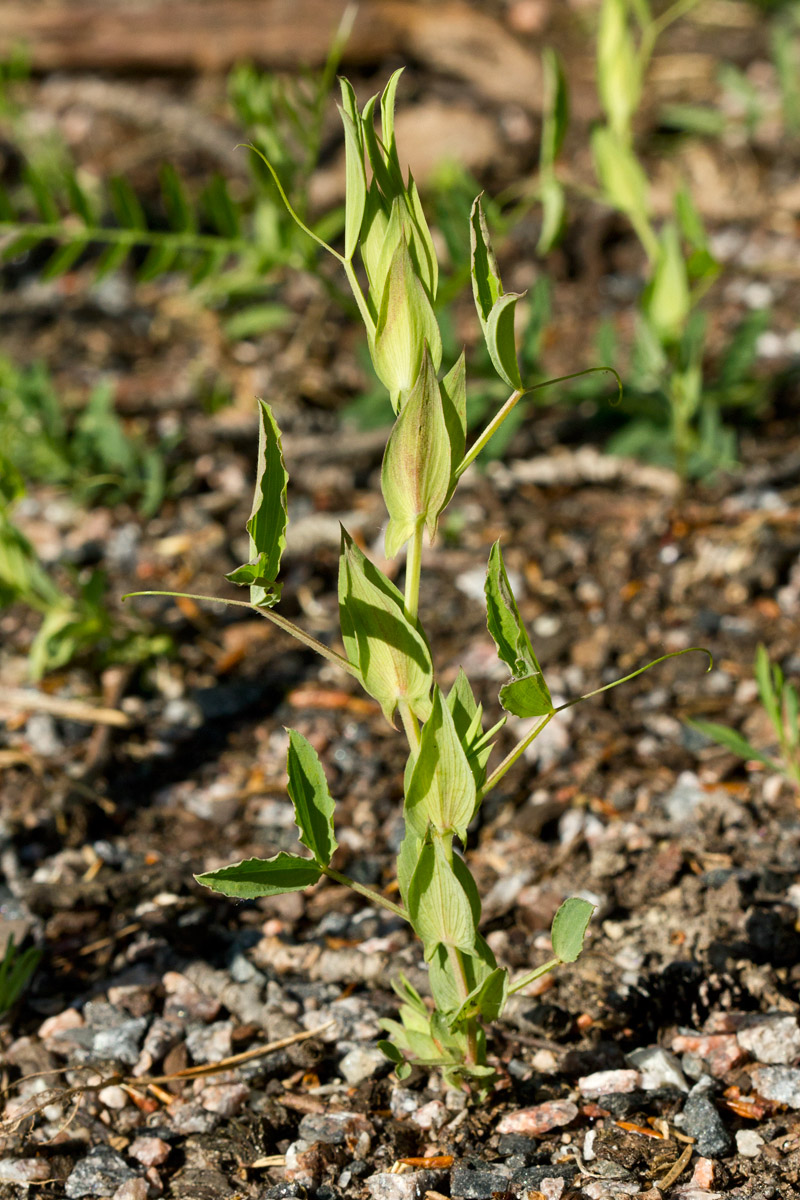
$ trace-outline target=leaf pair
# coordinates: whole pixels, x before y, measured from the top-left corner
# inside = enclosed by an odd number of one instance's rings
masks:
[[[479,196],[474,202],[470,216],[470,230],[472,265],[472,281],[475,304],[492,364],[500,378],[510,387],[518,391],[523,390],[516,350],[514,326],[516,304],[522,295],[518,293],[504,293]]]
[[[390,520],[386,531],[385,546],[387,557],[394,557],[422,524],[426,527],[430,541],[434,538],[440,516],[452,496],[457,481],[456,470],[463,457],[466,443],[466,386],[463,354],[441,383],[437,380],[435,367],[426,343],[418,376],[404,402],[387,444],[382,467],[381,485]]]
[[[490,553],[485,586],[488,629],[496,645],[499,657],[511,670],[512,680],[501,688],[499,696],[501,704],[509,712],[520,717],[544,716],[554,711],[552,699],[526,629],[522,621],[507,575],[499,542],[495,542]]]
[[[330,862],[337,845],[333,829],[334,801],[330,794],[323,768],[313,747],[297,730],[289,730],[289,747],[287,759],[288,791],[294,806],[295,820],[300,832],[300,840],[312,853],[312,860],[283,852],[269,859],[252,858],[195,877],[199,883],[225,895],[239,899],[250,899],[303,890],[317,882]]]

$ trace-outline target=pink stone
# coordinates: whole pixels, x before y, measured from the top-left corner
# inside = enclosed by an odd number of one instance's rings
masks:
[[[83,1026],[85,1022],[83,1017],[75,1008],[68,1008],[60,1013],[46,1019],[39,1028],[38,1033],[39,1037],[45,1041],[61,1032]]]
[[[411,1120],[423,1130],[437,1130],[443,1126],[450,1115],[442,1101],[434,1099],[419,1108],[412,1115]]]
[[[605,1094],[628,1093],[639,1087],[641,1083],[641,1073],[634,1069],[615,1069],[595,1072],[587,1076],[579,1078],[578,1085],[581,1094],[589,1096],[597,1096]]]
[[[557,1127],[566,1125],[572,1122],[578,1114],[578,1106],[570,1100],[554,1100],[506,1114],[497,1125],[497,1133],[516,1133],[530,1135],[538,1135]]]
[[[136,1139],[128,1149],[128,1154],[147,1167],[159,1165],[165,1161],[171,1151],[168,1143],[159,1137],[143,1136]]]
[[[113,1200],[148,1200],[149,1190],[147,1182],[142,1178],[136,1178],[127,1181],[120,1185],[113,1195]]]
[[[700,1157],[697,1161],[695,1165],[692,1177],[690,1182],[699,1188],[710,1189],[713,1183],[714,1171],[714,1166],[713,1161],[707,1158]]]
[[[220,1011],[221,1005],[218,1000],[202,992],[187,978],[178,972],[167,972],[163,977],[162,981],[168,997],[164,1007],[165,1015],[176,1014],[182,1016],[187,1015],[206,1022],[213,1021]]]
[[[238,1113],[250,1093],[250,1089],[248,1085],[241,1083],[213,1085],[205,1087],[200,1097],[200,1102],[207,1111],[213,1112],[225,1117],[230,1117]]]
[[[556,1177],[550,1178],[543,1178],[538,1185],[539,1190],[546,1200],[560,1200],[564,1190],[565,1182],[563,1178]]]
[[[713,1034],[709,1035],[693,1034],[680,1034],[673,1039],[671,1049],[677,1053],[691,1052],[703,1059],[714,1077],[723,1076],[746,1057],[745,1052],[739,1044],[735,1034]]]

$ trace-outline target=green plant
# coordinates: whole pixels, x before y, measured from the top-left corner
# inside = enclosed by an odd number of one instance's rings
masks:
[[[353,6],[346,8],[322,70],[282,79],[244,64],[233,69],[228,80],[229,101],[253,150],[248,156],[249,182],[243,189],[231,189],[223,176],[216,173],[195,195],[172,164],[165,162],[160,175],[160,198],[156,204],[145,204],[124,176],[102,180],[74,167],[62,145],[22,142],[23,167],[10,183],[0,183],[0,260],[13,261],[36,249],[49,250],[40,273],[43,280],[58,278],[80,262],[90,264],[96,281],[134,259],[140,280],[149,280],[171,272],[185,276],[204,304],[224,309],[230,338],[249,337],[286,322],[288,311],[274,300],[276,269],[286,267],[311,269],[316,254],[278,203],[274,186],[260,155],[267,155],[279,163],[297,211],[307,216],[307,183],[322,149],[322,115],[356,12]],[[24,60],[16,56],[0,66],[0,120],[17,112],[13,90],[25,75]],[[342,212],[337,208],[324,214],[315,227],[323,238],[337,235],[341,231]]]
[[[3,957],[0,961],[0,1019],[12,1008],[28,985],[41,959],[41,951],[31,946],[23,952],[16,945],[12,934],[8,940]]]
[[[463,670],[446,693],[436,682],[431,648],[419,616],[423,537],[433,542],[440,519],[464,472],[499,431],[524,395],[542,385],[522,381],[514,337],[514,309],[520,297],[503,290],[478,197],[470,213],[471,269],[474,300],[490,360],[510,394],[467,451],[467,391],[463,353],[442,376],[442,338],[434,310],[438,279],[437,255],[412,177],[403,178],[394,133],[395,73],[381,96],[381,137],[375,127],[376,96],[360,112],[350,83],[342,81],[342,115],[348,152],[344,253],[325,245],[346,274],[364,324],[373,365],[387,392],[396,418],[385,449],[381,481],[389,519],[384,542],[387,558],[405,552],[405,585],[402,593],[342,529],[339,569],[339,613],[344,655],[321,643],[274,611],[282,590],[278,575],[287,532],[287,482],[280,433],[268,404],[260,401],[258,475],[248,528],[251,556],[227,578],[250,589],[250,601],[228,601],[255,609],[354,678],[377,701],[388,723],[402,725],[409,749],[404,781],[405,836],[396,861],[401,905],[345,876],[331,865],[335,851],[334,804],[321,761],[308,741],[296,730],[289,730],[288,787],[301,840],[311,857],[280,853],[271,859],[250,859],[197,876],[200,882],[230,897],[251,898],[304,889],[327,876],[406,920],[422,942],[434,1005],[432,1009],[404,979],[399,980],[400,1020],[382,1023],[392,1039],[380,1043],[402,1077],[416,1064],[442,1068],[448,1080],[470,1079],[478,1092],[489,1086],[493,1072],[487,1063],[484,1024],[499,1017],[509,995],[579,954],[593,906],[581,897],[567,900],[553,919],[553,958],[513,982],[479,932],[481,900],[462,853],[482,802],[558,712],[586,697],[555,705],[512,592],[499,541],[490,549],[485,588],[488,629],[510,677],[498,695],[504,712],[537,721],[533,729],[490,771],[488,763],[505,717],[484,729],[483,711]],[[358,250],[368,286],[363,291],[355,265]],[[619,679],[588,695],[617,686]]]
[[[784,776],[800,792],[800,701],[797,688],[786,681],[779,665],[771,663],[765,645],[759,644],[756,653],[754,671],[760,700],[778,739],[778,757],[771,756],[753,746],[743,735],[725,725],[693,718],[690,725],[744,760],[753,760]]]

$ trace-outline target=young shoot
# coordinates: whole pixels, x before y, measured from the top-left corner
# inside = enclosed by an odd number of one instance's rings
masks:
[[[244,861],[198,876],[201,883],[228,896],[247,899],[306,889],[326,875],[406,920],[422,944],[433,1005],[399,977],[400,1019],[384,1021],[383,1050],[404,1078],[414,1065],[442,1069],[449,1082],[470,1081],[477,1094],[489,1088],[494,1071],[487,1061],[485,1025],[499,1018],[510,994],[579,955],[594,906],[581,897],[565,900],[552,923],[552,958],[517,980],[500,964],[480,931],[481,899],[463,854],[469,829],[483,801],[558,711],[579,701],[556,707],[516,602],[498,541],[490,550],[485,587],[488,629],[510,676],[498,695],[504,712],[538,722],[492,771],[488,770],[495,739],[506,718],[488,728],[463,669],[446,692],[437,680],[429,639],[418,615],[423,540],[434,546],[438,523],[467,466],[477,457],[522,396],[534,389],[521,376],[514,339],[514,310],[520,296],[504,292],[479,197],[470,214],[473,290],[477,312],[494,369],[509,389],[509,398],[468,450],[465,358],[445,365],[435,307],[438,279],[436,251],[413,178],[401,170],[394,130],[394,104],[400,71],[392,76],[380,99],[381,132],[376,131],[377,96],[360,110],[352,86],[343,79],[341,114],[345,132],[347,178],[344,253],[328,247],[342,266],[364,321],[371,358],[396,417],[384,453],[381,485],[388,516],[385,544],[388,559],[405,553],[405,590],[399,590],[342,528],[338,594],[343,655],[315,640],[274,611],[280,599],[279,567],[287,533],[287,474],[278,426],[267,402],[259,402],[260,444],[254,503],[249,521],[250,557],[227,578],[250,589],[250,605],[358,680],[391,725],[403,731],[408,743],[404,807],[405,834],[396,863],[399,904],[335,870],[334,803],[317,752],[297,730],[289,730],[288,787],[304,852]]]

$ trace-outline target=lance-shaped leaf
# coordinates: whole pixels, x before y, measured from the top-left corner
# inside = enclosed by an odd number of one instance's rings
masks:
[[[635,221],[647,221],[649,212],[649,189],[647,179],[631,148],[608,127],[598,126],[592,131],[591,142],[596,173],[609,203],[627,214]]]
[[[408,618],[402,594],[357,547],[343,528],[339,573],[339,603],[341,630],[348,661],[357,667],[365,690],[377,700],[390,724],[398,703],[405,701],[420,720],[426,721],[430,713],[433,670],[429,648],[418,622]]]
[[[399,848],[397,860],[397,874],[398,884],[403,902],[407,908],[409,888],[423,848],[423,839],[412,830],[407,827],[405,836]]]
[[[412,234],[410,242],[410,251],[421,279],[432,302],[435,301],[438,288],[438,263],[435,249],[429,227],[421,203],[416,183],[409,170],[405,199],[408,211],[411,218]]]
[[[447,697],[447,704],[453,716],[454,725],[474,778],[476,787],[476,808],[480,802],[480,790],[485,780],[485,768],[494,745],[492,739],[507,720],[504,716],[490,730],[484,731],[482,725],[483,706],[476,703],[471,687],[464,671],[460,669],[457,677]]]
[[[690,289],[686,265],[677,228],[673,222],[666,222],[660,234],[660,252],[652,279],[645,296],[643,308],[663,343],[673,343],[682,337],[691,306]]]
[[[488,1023],[495,1021],[501,1014],[508,998],[509,974],[505,968],[496,967],[475,987],[463,1001],[454,1015],[453,1022],[476,1016]]]
[[[431,958],[439,944],[470,952],[474,950],[476,934],[470,902],[445,854],[441,839],[436,838],[424,846],[409,889],[408,912],[414,929],[422,941],[426,960]]]
[[[420,369],[424,347],[427,342],[435,372],[440,368],[442,350],[441,335],[431,304],[411,258],[404,236],[394,251],[386,279],[379,309],[372,354],[375,371],[390,393],[393,406],[398,412],[404,394],[413,386]]]
[[[487,348],[495,370],[503,381],[516,390],[522,390],[522,384],[517,358],[514,331],[515,305],[521,294],[504,293],[479,196],[471,209],[470,229],[473,293]]]
[[[280,432],[268,404],[259,400],[259,443],[257,476],[251,514],[246,526],[250,539],[250,561],[225,576],[232,583],[250,586],[251,603],[272,608],[280,598],[281,586],[276,582],[282,554],[286,544],[285,534],[288,519],[286,494],[288,477],[283,458]]]
[[[287,762],[288,791],[293,804],[301,842],[307,846],[318,864],[327,867],[337,846],[333,830],[334,801],[330,794],[322,765],[315,750],[303,735],[290,728]]]
[[[506,572],[499,542],[495,542],[490,553],[485,587],[488,629],[497,647],[499,657],[509,667],[513,679],[500,690],[500,700],[505,710],[521,717],[542,716],[554,711],[551,696],[518,609]]]
[[[349,81],[341,78],[342,104],[341,112],[345,137],[346,177],[345,230],[345,259],[351,260],[357,246],[364,216],[367,192],[362,129],[354,91]]]
[[[630,137],[631,120],[638,107],[641,89],[641,70],[628,19],[629,7],[625,0],[603,0],[597,46],[597,66],[598,88],[602,104],[612,128],[617,135],[625,139]]]
[[[392,558],[413,535],[419,521],[424,521],[431,539],[435,536],[439,516],[447,499],[452,477],[452,458],[449,434],[439,384],[426,346],[417,380],[406,398],[388,441],[384,457],[381,480],[383,495],[390,518],[385,540],[387,558]]]
[[[282,852],[270,859],[252,858],[196,876],[197,881],[215,891],[237,899],[249,899],[282,894],[287,892],[303,890],[317,882],[321,875],[321,869],[314,861]]]
[[[588,925],[596,906],[580,897],[572,897],[564,902],[556,912],[551,928],[551,940],[554,954],[563,964],[575,961],[581,953]]]
[[[406,793],[404,813],[407,825],[418,837],[424,837],[430,825],[437,834],[455,833],[465,843],[467,826],[474,813],[476,796],[475,779],[455,727],[452,714],[437,685],[434,689],[432,713],[423,727],[420,747]]]
[[[379,275],[379,266],[383,249],[386,243],[389,223],[388,209],[374,178],[367,193],[359,247],[369,284],[370,294],[370,301],[373,307],[373,316],[377,319],[377,312],[385,280]]]

